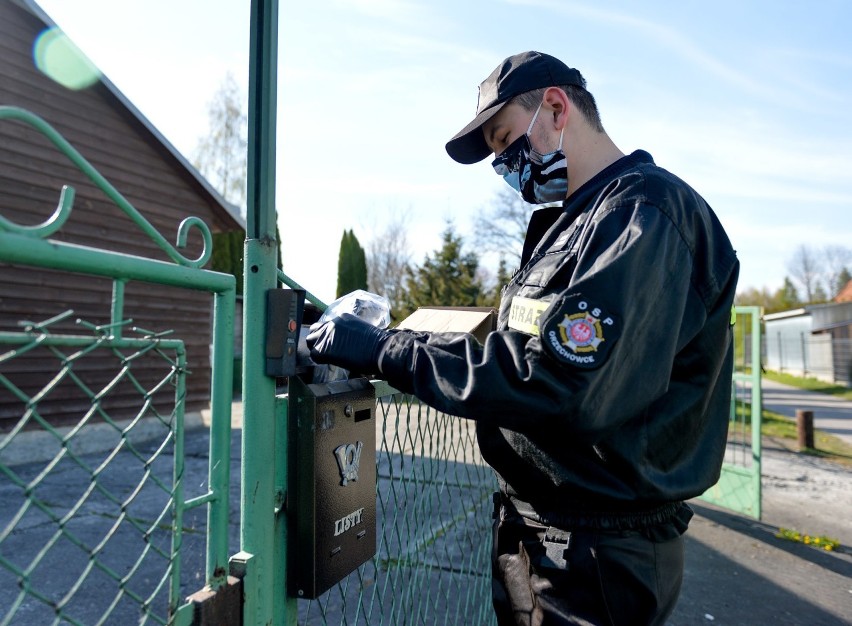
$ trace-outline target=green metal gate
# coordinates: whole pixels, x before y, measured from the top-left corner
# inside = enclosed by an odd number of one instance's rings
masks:
[[[292,282],[277,267],[273,176],[277,1],[253,2],[249,208],[245,261],[242,454],[239,509],[240,546],[236,554],[228,540],[235,279],[203,268],[211,253],[211,233],[199,219],[189,217],[179,226],[178,245],[183,246],[193,228],[204,240],[204,250],[196,260],[183,257],[125,198],[44,120],[20,108],[0,107],[0,123],[25,123],[44,135],[170,257],[169,263],[50,240],[71,217],[75,190],[63,187],[57,212],[40,226],[22,226],[0,216],[0,262],[111,279],[113,296],[106,325],[77,320],[73,311],[58,311],[51,319],[25,322],[19,331],[0,333],[0,392],[20,403],[20,420],[0,436],[0,626],[23,623],[53,624],[204,623],[220,609],[242,616],[244,624],[342,623],[397,624],[491,623],[489,567],[491,500],[496,478],[480,457],[471,422],[433,411],[377,380],[377,451],[378,555],[314,602],[286,595],[287,396],[276,394],[275,379],[263,374],[267,291]],[[187,437],[184,426],[187,377],[192,375],[183,340],[166,329],[138,329],[125,315],[125,289],[138,282],[210,292],[213,305],[210,445],[194,451],[208,459],[207,478],[199,485],[186,483]],[[78,406],[75,422],[59,427],[41,415],[41,407],[61,384],[70,388]],[[53,360],[55,374],[34,390],[8,372],[36,352]],[[119,387],[135,388],[138,406],[132,419],[118,419],[109,411],[109,395]],[[96,388],[86,382],[86,369],[109,372],[109,382]],[[141,364],[162,371],[157,383],[144,383],[136,373]],[[89,446],[93,428],[106,433],[107,447],[93,451]],[[22,444],[36,441],[44,457],[34,461]]]
[[[704,500],[758,519],[761,515],[761,439],[760,435],[762,410],[761,379],[761,307],[734,307],[735,322],[734,326],[735,358],[728,441],[724,463],[719,481],[702,496]]]
[[[166,241],[134,207],[43,119],[15,107],[0,107],[0,123],[25,123],[44,135],[174,261],[164,262],[49,240],[71,216],[75,190],[65,186],[56,213],[39,226],[22,226],[0,216],[0,262],[78,274],[113,281],[108,324],[95,325],[75,317],[73,311],[60,311],[48,320],[23,322],[20,332],[0,332],[0,394],[20,407],[20,418],[0,435],[0,624],[67,624],[190,623],[192,607],[182,607],[184,597],[205,582],[220,585],[227,570],[229,455],[235,292],[235,277],[201,269],[212,253],[210,229],[197,218],[184,219],[178,230],[178,247],[183,247],[192,228],[204,239],[204,249],[198,259],[188,259]],[[192,364],[187,362],[184,342],[166,329],[145,330],[125,318],[125,288],[136,282],[209,292],[213,302],[210,458],[208,480],[200,486],[184,484],[184,430],[186,383]],[[129,419],[116,419],[109,398],[118,389],[135,391],[138,405]],[[60,426],[43,417],[43,408],[61,388],[67,425]],[[189,545],[207,556],[200,582],[183,569]],[[32,356],[55,362],[55,374],[42,379],[19,365]],[[87,381],[92,370],[108,380],[95,388]],[[142,368],[158,371],[158,378],[138,375]],[[91,447],[97,430],[100,446]]]

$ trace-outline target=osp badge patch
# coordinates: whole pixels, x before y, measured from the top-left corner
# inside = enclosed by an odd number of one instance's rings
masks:
[[[541,332],[541,341],[557,360],[585,369],[593,369],[600,366],[606,359],[611,349],[621,332],[620,318],[596,305],[589,299],[579,295],[567,297],[553,308],[547,318],[543,322]]]

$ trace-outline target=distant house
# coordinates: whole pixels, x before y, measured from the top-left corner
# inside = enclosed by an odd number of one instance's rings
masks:
[[[199,216],[214,233],[246,229],[238,209],[221,198],[210,185],[105,77],[84,89],[67,89],[39,71],[33,61],[34,43],[42,32],[54,25],[47,15],[31,0],[0,0],[0,104],[23,108],[41,117],[62,135],[167,239],[174,242],[180,221],[189,216]],[[0,119],[0,215],[16,224],[33,225],[44,221],[55,209],[62,185],[75,187],[76,197],[70,219],[52,239],[166,261],[168,257],[84,175],[42,135],[23,123]],[[70,309],[74,317],[54,327],[63,332],[81,332],[73,320],[80,318],[93,325],[109,322],[112,282],[69,273],[0,264],[0,331],[20,331],[19,320],[42,321]],[[157,332],[171,330],[186,343],[189,370],[186,410],[205,409],[209,402],[210,368],[211,298],[209,294],[129,282],[124,295],[126,317],[133,319],[133,324]],[[61,359],[29,358],[25,355],[5,363],[0,374],[30,389],[36,389],[61,366]],[[41,416],[61,425],[79,407],[58,389],[38,402]],[[0,388],[0,433],[20,416],[21,401]],[[113,415],[133,414],[138,399],[117,389],[109,398]],[[96,366],[80,373],[96,390],[103,384]],[[204,244],[191,236],[186,255],[195,259]],[[138,373],[146,384],[144,367]]]
[[[852,384],[852,301],[838,301],[833,303],[806,306],[798,309],[765,315],[765,367],[769,369],[814,377],[831,382]]]
[[[837,303],[852,302],[852,280],[851,278],[835,297],[833,301]]]

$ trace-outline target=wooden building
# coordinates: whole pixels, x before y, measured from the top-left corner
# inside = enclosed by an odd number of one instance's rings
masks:
[[[41,33],[55,25],[32,0],[0,0],[0,104],[20,107],[38,115],[57,130],[168,240],[174,243],[180,222],[189,215],[201,218],[214,233],[246,228],[237,208],[223,200],[209,184],[104,76],[86,88],[70,89],[54,81],[36,67],[33,57],[34,44]],[[74,187],[76,197],[70,219],[52,239],[169,262],[167,255],[44,136],[19,121],[0,120],[0,215],[16,224],[33,225],[43,222],[56,208],[62,185]],[[79,318],[91,324],[109,323],[112,281],[69,273],[0,264],[0,331],[20,331],[20,320],[39,322],[71,309],[74,315],[52,327],[51,332],[86,334],[86,327],[74,322]],[[186,343],[189,369],[186,410],[197,412],[209,404],[212,295],[200,292],[132,282],[125,287],[125,315],[136,326],[156,332],[170,331]],[[89,402],[79,390],[100,391],[115,375],[115,364],[105,365],[99,358],[75,362],[75,381],[66,381],[52,388],[38,404],[39,414],[54,424],[75,423]],[[35,352],[0,363],[0,373],[29,395],[42,390],[63,366],[62,355]],[[150,388],[162,379],[162,363],[138,364],[133,375],[141,383],[121,382],[103,402],[110,417],[133,417],[140,408],[139,386]],[[0,386],[0,433],[14,426],[26,404],[7,388]],[[196,231],[183,251],[188,258],[197,258],[204,244]],[[121,362],[121,354],[109,359]]]

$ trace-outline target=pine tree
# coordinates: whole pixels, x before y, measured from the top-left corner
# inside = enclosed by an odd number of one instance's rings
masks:
[[[220,272],[233,274],[236,279],[236,293],[241,296],[243,292],[243,254],[245,238],[245,232],[241,230],[213,233],[213,246],[211,260],[211,269]]]
[[[341,241],[338,262],[337,298],[360,289],[367,290],[367,273],[366,256],[364,251],[354,234],[352,230],[344,230]]]
[[[492,289],[486,299],[485,304],[499,309],[501,303],[503,287],[508,284],[511,279],[511,273],[508,268],[505,257],[501,254],[498,264],[496,280]]]
[[[479,259],[474,252],[463,252],[463,238],[455,233],[452,223],[448,223],[447,227],[442,236],[443,246],[431,255],[427,255],[422,265],[409,270],[406,284],[405,304],[406,314],[412,312],[421,306],[477,306],[482,305],[486,296],[485,290],[477,274]]]
[[[851,275],[848,268],[844,267],[839,274],[835,283],[833,297],[840,293],[849,282],[852,278],[852,273]]]
[[[793,309],[801,305],[801,302],[797,290],[792,281],[789,277],[785,277],[783,286],[776,295],[776,310],[782,311],[785,310]]]
[[[818,283],[814,289],[811,300],[808,304],[819,304],[824,303],[829,301],[829,298],[825,290],[822,285]]]

